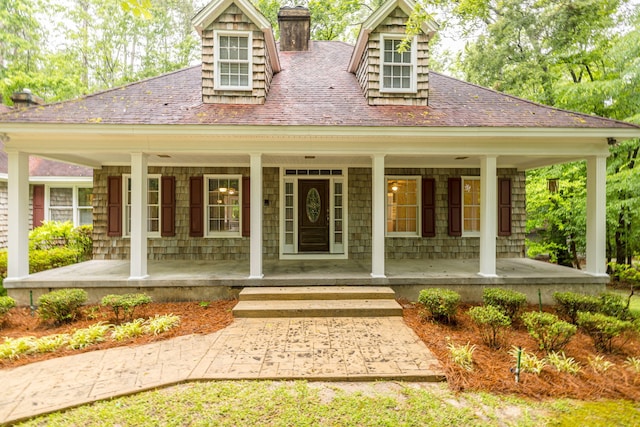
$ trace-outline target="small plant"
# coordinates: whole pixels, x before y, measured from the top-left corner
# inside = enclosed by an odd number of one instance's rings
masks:
[[[69,347],[72,349],[81,349],[91,345],[105,341],[107,333],[111,327],[111,325],[100,322],[85,328],[76,330],[71,336],[69,340]]]
[[[633,357],[628,357],[625,361],[624,363],[629,369],[633,370],[636,374],[640,373],[640,358]]]
[[[40,296],[38,300],[38,315],[43,320],[53,320],[58,324],[74,321],[79,313],[79,309],[86,301],[88,297],[86,291],[79,289],[60,289]]]
[[[600,300],[597,296],[591,295],[580,294],[572,292],[556,292],[552,295],[558,306],[558,311],[568,319],[571,323],[575,324],[577,320],[577,314],[579,311],[586,312],[595,312],[599,310],[600,304]]]
[[[135,319],[133,321],[119,325],[116,325],[111,332],[111,336],[114,340],[118,341],[122,341],[131,338],[137,337],[143,335],[145,332],[143,325],[144,319]]]
[[[565,372],[574,375],[580,372],[581,368],[579,364],[571,357],[567,357],[564,352],[559,353],[555,352],[550,352],[547,357],[549,364],[553,366],[560,372]]]
[[[34,352],[35,337],[21,337],[19,338],[5,338],[5,342],[0,345],[0,359],[8,359],[12,360],[16,359],[25,354],[30,354]]]
[[[122,320],[132,320],[136,307],[150,303],[153,300],[148,295],[141,293],[135,294],[125,294],[121,295],[111,294],[102,298],[101,302],[102,306],[111,307],[114,313],[116,322],[120,322]],[[119,317],[122,312],[122,319]]]
[[[13,298],[6,296],[0,296],[0,324],[1,324],[3,317],[8,313],[11,308],[15,307],[15,301]]]
[[[210,306],[210,302],[206,301],[200,301],[199,304],[199,306],[206,309],[207,308]]]
[[[513,321],[524,307],[526,303],[526,295],[522,293],[508,289],[494,288],[485,288],[483,292],[483,300],[486,306],[487,305],[496,307],[500,309],[508,316],[511,321]]]
[[[155,335],[165,332],[179,325],[180,321],[180,317],[172,314],[161,316],[157,315],[147,321],[146,329],[148,333],[151,333]]]
[[[473,353],[476,349],[476,345],[472,345],[468,342],[467,344],[463,345],[456,345],[450,342],[446,345],[449,350],[451,360],[466,370],[469,371],[473,370]]]
[[[91,305],[93,306],[88,307],[84,310],[84,314],[87,319],[89,320],[93,320],[97,319],[100,315],[100,310],[99,306],[95,305]]]
[[[35,340],[34,347],[35,352],[39,353],[43,353],[52,352],[57,350],[69,344],[70,340],[70,335],[66,334],[56,334],[42,337]]]
[[[633,329],[633,322],[618,319],[618,318],[598,313],[579,312],[577,316],[577,324],[583,331],[593,339],[596,349],[607,352],[611,352],[613,348],[613,340],[625,332]]]
[[[499,348],[501,344],[501,336],[504,332],[505,329],[511,325],[511,319],[498,307],[488,305],[483,307],[474,307],[469,310],[468,313],[470,317],[478,327],[479,331],[484,343],[493,348]]]
[[[522,315],[522,320],[530,335],[538,342],[540,349],[544,349],[548,353],[560,350],[566,345],[575,334],[577,330],[576,326],[561,320],[556,316],[550,313],[542,312],[527,312]]]
[[[450,290],[438,288],[430,288],[421,291],[418,299],[430,313],[433,318],[438,321],[443,321],[450,323],[455,317],[460,300],[460,296],[457,292]]]
[[[604,359],[604,356],[598,355],[594,357],[589,356],[588,361],[590,367],[597,373],[603,373],[615,365],[613,363]]]
[[[547,364],[546,358],[539,359],[535,354],[526,352],[523,348],[521,352],[520,368],[521,372],[530,373],[534,374],[539,375]],[[508,353],[517,360],[518,354],[518,348],[514,346]]]

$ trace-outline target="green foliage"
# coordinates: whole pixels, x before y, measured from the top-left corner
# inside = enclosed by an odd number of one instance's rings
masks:
[[[450,341],[447,345],[450,355],[452,361],[466,370],[469,371],[473,370],[473,353],[477,347],[476,345],[472,345],[468,342],[467,344],[463,345],[456,345]]]
[[[597,312],[601,304],[600,299],[596,296],[575,293],[573,292],[556,292],[552,295],[558,306],[558,310],[562,315],[566,316],[571,323],[575,324],[577,320],[577,316],[578,312]]]
[[[474,307],[469,310],[468,313],[470,317],[478,327],[483,341],[490,347],[495,348],[499,348],[501,345],[500,339],[505,329],[511,325],[511,320],[500,308],[490,305],[482,307]]]
[[[540,312],[526,312],[521,317],[523,322],[529,333],[538,343],[540,348],[546,351],[547,353],[557,351],[563,348],[575,334],[577,330],[576,326],[561,320],[556,316],[550,313]]]
[[[57,247],[45,250],[33,250],[29,251],[29,267],[30,273],[34,273],[73,264],[78,263],[78,253],[73,249],[65,247]]]
[[[604,292],[599,295],[599,306],[598,311],[603,314],[624,320],[630,318],[630,314],[627,303],[622,295],[608,292]]]
[[[629,357],[624,362],[625,366],[633,371],[637,374],[640,373],[640,358],[636,357]]]
[[[34,352],[35,342],[36,339],[33,337],[22,337],[18,338],[5,338],[4,343],[0,344],[0,359],[5,359],[14,360],[18,358],[23,355],[30,354]]]
[[[35,353],[46,353],[55,351],[68,345],[70,341],[71,336],[68,334],[56,334],[42,337],[34,340],[33,349]]]
[[[521,372],[527,373],[531,373],[539,375],[547,364],[546,358],[539,359],[535,354],[526,352],[523,348],[521,352],[520,368]],[[519,349],[517,347],[513,346],[511,350],[508,353],[517,361],[518,353]]]
[[[11,308],[15,307],[15,301],[13,298],[6,296],[0,296],[0,322],[4,316],[5,315],[6,315]]]
[[[423,289],[419,294],[418,301],[424,305],[434,319],[440,321],[451,322],[455,317],[460,300],[460,296],[457,292],[450,290],[438,288]]]
[[[122,320],[132,320],[136,307],[150,303],[153,300],[148,295],[141,293],[135,294],[125,294],[121,295],[111,294],[102,298],[101,303],[104,306],[109,307],[113,310],[115,317],[115,321],[118,322]],[[122,313],[122,319],[119,318],[120,313]]]
[[[593,339],[596,348],[601,351],[611,352],[613,348],[613,340],[625,332],[632,330],[633,324],[629,321],[621,320],[615,317],[609,316],[599,313],[579,312],[577,316],[577,325],[587,334]]]
[[[147,320],[145,327],[145,331],[152,334],[157,335],[168,331],[173,328],[178,326],[180,322],[180,317],[176,315],[171,314],[167,315],[157,315],[154,317]]]
[[[69,338],[69,348],[74,349],[81,349],[91,345],[105,341],[107,332],[111,329],[111,325],[100,322],[85,328],[76,330]]]
[[[38,315],[43,320],[54,320],[57,324],[73,321],[78,315],[80,311],[80,307],[85,303],[88,297],[87,292],[81,289],[61,289],[41,295],[38,299]]]
[[[547,359],[548,363],[554,367],[560,372],[565,372],[574,375],[579,373],[581,369],[580,365],[571,357],[567,357],[564,352],[560,353],[553,351],[548,354]]]
[[[612,362],[608,361],[601,355],[596,355],[595,357],[589,356],[588,359],[589,366],[597,373],[603,373],[610,369],[611,367],[616,366]]]
[[[143,319],[136,319],[132,321],[124,324],[114,326],[114,327],[111,333],[112,338],[117,341],[122,341],[131,338],[137,337],[143,335],[145,332],[143,325],[144,321]]]
[[[638,409],[637,402],[629,400],[597,400],[592,402],[580,402],[578,405],[567,410],[562,411],[551,418],[546,425],[549,427],[574,427],[578,426],[599,427],[628,426],[640,425],[640,412]]]
[[[45,251],[64,247],[76,253],[76,262],[90,259],[92,254],[92,225],[86,225],[75,227],[69,222],[45,221],[41,226],[34,229],[29,233],[29,241],[30,251],[38,250]]]
[[[526,304],[526,295],[520,292],[507,289],[495,288],[485,288],[483,291],[483,300],[485,304],[499,308],[511,321],[513,321]]]

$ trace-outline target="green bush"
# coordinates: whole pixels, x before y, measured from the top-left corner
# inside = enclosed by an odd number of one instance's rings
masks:
[[[7,274],[8,253],[6,249],[2,250],[0,250],[0,278],[5,278]]]
[[[11,308],[15,307],[15,301],[13,298],[6,296],[0,296],[0,323],[4,316]]]
[[[135,294],[125,294],[121,295],[111,294],[102,298],[101,303],[103,306],[110,307],[114,312],[116,322],[120,321],[119,315],[122,313],[123,320],[132,320],[135,309],[138,306],[150,303],[153,300],[148,295],[141,293]]]
[[[628,305],[623,296],[617,294],[604,292],[599,295],[600,305],[597,312],[623,320],[630,319],[631,315],[628,309]]]
[[[430,288],[421,291],[418,299],[430,313],[435,320],[442,321],[451,322],[455,317],[460,300],[460,296],[457,292],[450,290],[438,288]]]
[[[511,325],[511,320],[500,308],[490,305],[482,307],[474,307],[470,309],[468,313],[470,317],[478,327],[483,341],[489,346],[493,348],[499,348],[501,345],[500,338],[505,329]]]
[[[42,295],[38,298],[38,315],[43,320],[53,320],[58,324],[73,321],[78,316],[80,307],[85,303],[88,297],[86,291],[79,289],[61,289]]]
[[[579,312],[577,315],[577,323],[580,328],[593,339],[596,349],[607,352],[612,352],[613,340],[625,332],[633,329],[632,322],[620,319],[600,313]]]
[[[547,353],[557,351],[563,348],[575,334],[577,330],[576,326],[561,320],[554,314],[542,312],[526,312],[521,317],[523,322],[531,336],[538,342],[540,349],[544,349]]]
[[[600,300],[597,296],[574,293],[575,292],[554,292],[553,297],[558,305],[558,311],[568,319],[571,323],[575,324],[577,320],[577,313],[581,311],[584,312],[595,312],[599,310],[600,305]]]
[[[34,273],[73,264],[78,262],[78,254],[76,250],[65,247],[57,247],[46,250],[31,250],[29,253],[29,267],[30,273]]]
[[[513,321],[526,304],[526,295],[516,291],[498,288],[485,288],[483,292],[483,300],[485,304],[499,308]]]

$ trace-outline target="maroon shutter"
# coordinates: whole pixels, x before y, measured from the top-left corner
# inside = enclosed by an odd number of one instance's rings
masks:
[[[423,178],[422,183],[422,237],[436,237],[436,182],[434,178]]]
[[[243,177],[242,180],[242,237],[250,237],[250,214],[251,210],[250,201],[250,177]]]
[[[162,176],[161,181],[161,237],[170,237],[175,236],[175,214],[176,210],[175,189],[175,177],[171,176]]]
[[[111,237],[117,237],[122,235],[122,176],[109,176],[107,180],[107,235]]]
[[[39,227],[45,219],[45,189],[44,185],[33,185],[32,217],[33,224],[33,228]]]
[[[201,175],[200,177],[190,177],[190,228],[189,235],[192,237],[204,237],[204,179]]]
[[[461,178],[448,178],[448,210],[449,236],[462,236],[462,198],[461,189],[462,182]]]
[[[512,216],[512,208],[511,193],[512,181],[508,178],[500,178],[498,181],[498,236],[510,236],[512,232],[511,228]]]

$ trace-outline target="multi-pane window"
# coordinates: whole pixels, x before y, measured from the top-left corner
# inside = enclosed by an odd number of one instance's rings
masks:
[[[480,178],[462,178],[462,182],[463,226],[463,233],[478,233],[480,230]]]
[[[216,33],[217,43],[216,68],[217,75],[216,80],[217,89],[230,89],[247,90],[251,89],[251,60],[252,56],[251,49],[251,40],[250,33]]]
[[[157,176],[148,176],[147,191],[147,232],[149,237],[156,237],[160,236],[160,217],[161,213],[160,204],[160,190],[161,180],[159,175]],[[132,182],[130,176],[126,176],[124,182],[125,188],[124,195],[125,199],[124,208],[124,212],[125,236],[131,235],[131,207],[132,199],[131,194]]]
[[[221,175],[219,176],[205,176],[205,188],[206,194],[205,198],[206,208],[206,231],[208,236],[241,236],[241,176],[231,175]]]
[[[387,184],[387,214],[386,219],[388,235],[408,235],[412,236],[420,234],[418,226],[419,222],[419,182],[418,178],[408,177],[403,177],[393,178],[389,177],[386,182]]]
[[[413,42],[409,43],[409,46],[401,52],[398,51],[402,42],[402,38],[394,38],[383,35],[381,40],[382,50],[381,54],[382,62],[381,91],[402,92],[415,92],[416,88],[415,83],[415,51]]]
[[[93,192],[91,187],[84,187],[72,186],[70,187],[49,187],[48,212],[48,220],[52,221],[67,222],[71,222],[75,226],[92,224],[92,212]]]

